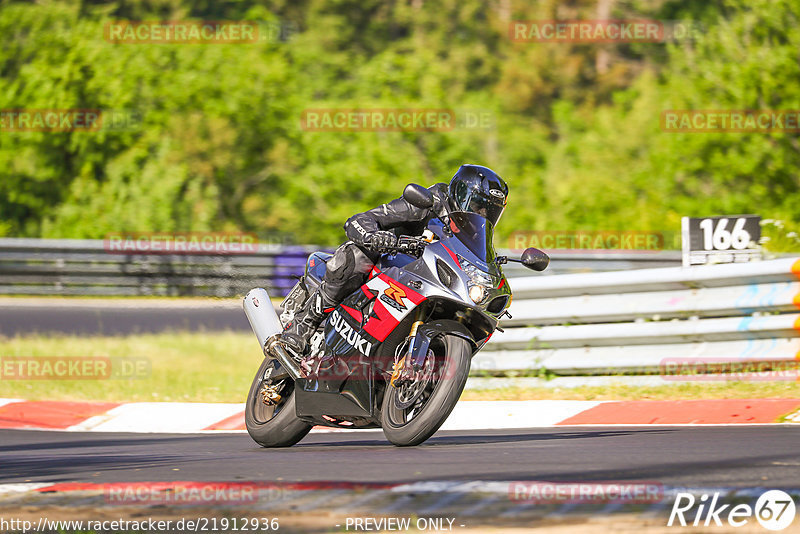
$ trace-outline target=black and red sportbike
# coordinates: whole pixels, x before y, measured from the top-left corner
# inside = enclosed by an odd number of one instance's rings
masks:
[[[322,279],[329,254],[315,252],[309,256],[304,275],[283,302],[279,319],[264,288],[252,289],[244,298],[245,312],[266,357],[261,364],[249,390],[245,414],[246,426],[251,438],[264,447],[294,446],[316,425],[355,429],[382,428],[388,440],[397,446],[419,445],[435,433],[453,410],[468,377],[472,356],[488,342],[511,301],[511,290],[500,266],[513,260],[540,272],[550,264],[546,253],[529,247],[518,260],[496,255],[492,242],[493,226],[487,219],[475,213],[455,211],[431,220],[423,237],[401,236],[395,249],[381,256],[367,282],[330,312],[310,341],[310,353],[302,367],[276,338]],[[434,205],[430,191],[413,183],[405,189],[403,196],[413,206],[426,209]]]

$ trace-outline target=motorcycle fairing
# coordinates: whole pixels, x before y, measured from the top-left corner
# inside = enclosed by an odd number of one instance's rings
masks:
[[[384,273],[374,268],[373,272],[374,276],[363,285],[376,297],[372,311],[364,326],[364,331],[378,341],[383,342],[388,336],[409,313],[427,298]],[[396,270],[398,268],[390,268],[389,272]]]
[[[315,288],[321,281],[325,274],[327,261],[332,257],[332,254],[317,251],[311,254],[306,261],[305,272],[306,278],[309,282],[313,282]]]
[[[367,353],[371,353],[374,342],[360,331],[360,323],[347,313],[340,305],[330,313],[324,325],[325,353],[314,375],[296,381],[296,412],[298,416],[315,417],[311,420],[318,424],[332,424],[327,420],[321,420],[317,417],[320,413],[338,416],[369,417],[373,415],[375,367],[374,362]]]
[[[321,413],[336,417],[373,417],[376,406],[374,382],[381,372],[373,355],[377,352],[378,347],[399,324],[420,304],[426,300],[422,295],[375,268],[372,272],[372,278],[357,291],[348,297],[330,313],[324,324],[324,333],[326,350],[319,371],[315,376],[298,380],[296,390],[296,415],[312,418],[314,423],[332,425],[329,420],[316,417]],[[398,268],[389,268],[390,273]]]

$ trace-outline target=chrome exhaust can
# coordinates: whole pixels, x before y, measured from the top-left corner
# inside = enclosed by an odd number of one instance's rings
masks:
[[[247,293],[243,301],[244,310],[253,331],[257,338],[264,356],[277,359],[292,378],[296,380],[304,376],[299,366],[277,341],[277,335],[283,331],[283,327],[266,290],[262,288],[254,288]]]
[[[253,331],[257,338],[262,351],[268,339],[282,331],[283,327],[273,306],[266,290],[262,288],[254,288],[248,292],[244,298],[243,304],[244,310]]]

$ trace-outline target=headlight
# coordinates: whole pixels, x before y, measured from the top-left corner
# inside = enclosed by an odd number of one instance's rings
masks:
[[[476,304],[482,302],[486,297],[488,291],[495,288],[491,277],[489,274],[459,255],[457,256],[462,269],[471,279],[468,283],[469,289],[469,296]]]
[[[480,285],[471,285],[469,289],[469,295],[472,300],[477,304],[484,300],[486,293],[485,289]]]
[[[473,284],[481,285],[488,289],[494,288],[494,285],[491,277],[489,274],[467,260],[460,255],[457,256],[462,269],[470,278]]]

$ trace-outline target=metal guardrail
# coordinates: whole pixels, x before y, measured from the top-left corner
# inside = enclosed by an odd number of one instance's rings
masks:
[[[721,362],[792,362],[800,358],[800,259],[790,258],[752,263],[681,268],[679,251],[647,254],[553,254],[549,274],[530,276],[530,271],[510,265],[506,271],[515,296],[510,311],[514,318],[502,322],[506,332],[498,332],[473,361],[473,371],[522,373],[543,371],[563,375],[643,374],[663,372],[666,363],[690,359]],[[0,295],[87,295],[240,296],[253,287],[268,287],[273,294],[285,294],[302,272],[308,254],[318,247],[260,245],[255,253],[244,255],[118,254],[106,252],[103,240],[63,240],[2,238],[0,242]]]
[[[307,256],[319,247],[312,246],[259,245],[253,253],[225,255],[205,254],[133,254],[106,251],[104,240],[0,238],[0,294],[11,295],[205,296],[225,297],[242,296],[253,287],[266,287],[274,296],[285,295],[295,282],[295,277],[302,274]],[[629,254],[622,253],[555,254],[548,273],[565,273],[680,265],[680,253],[675,251]],[[530,272],[518,265],[508,265],[506,271],[509,277],[526,276]]]
[[[295,276],[303,273],[306,258],[316,247],[295,246],[259,245],[254,253],[222,255],[218,254],[143,254],[115,253],[107,251],[102,240],[42,239],[1,238],[0,243],[0,294],[21,295],[209,296],[224,297],[243,295],[253,287],[266,287],[276,294],[286,294],[296,281]]]
[[[681,252],[673,250],[632,252],[595,250],[591,252],[578,251],[572,252],[557,252],[547,251],[551,259],[550,265],[546,271],[533,277],[549,279],[554,275],[633,270],[681,266]],[[529,278],[532,272],[518,263],[510,263],[503,266],[504,271],[509,278]],[[500,249],[497,253],[518,258],[522,251],[514,251],[506,249]]]
[[[635,271],[520,278],[511,282],[515,299],[510,309],[513,318],[504,322],[505,332],[497,333],[475,359],[472,369],[490,371],[525,371],[544,370],[558,374],[662,373],[671,365],[689,363],[794,362],[800,356],[800,258],[788,258],[753,263],[677,268],[646,269]]]

